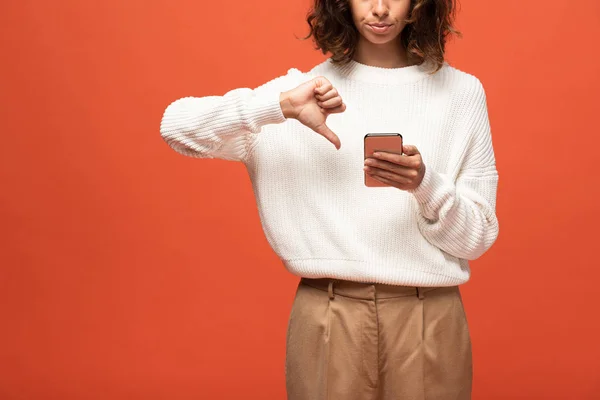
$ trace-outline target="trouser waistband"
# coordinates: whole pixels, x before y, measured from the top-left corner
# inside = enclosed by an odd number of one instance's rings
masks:
[[[301,277],[301,283],[328,292],[330,298],[334,298],[336,294],[359,299],[379,299],[406,296],[417,296],[420,300],[424,298],[426,293],[437,289],[443,289],[443,287],[428,287],[410,286],[394,285],[379,283],[368,283],[337,279],[329,278],[309,278]],[[454,289],[456,287],[448,287]]]

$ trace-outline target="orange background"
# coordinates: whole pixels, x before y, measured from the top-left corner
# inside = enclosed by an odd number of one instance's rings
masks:
[[[0,4],[1,75],[0,218],[0,399],[284,399],[284,363],[287,320],[298,279],[287,272],[264,238],[247,172],[241,163],[183,157],[169,148],[158,135],[163,108],[178,97],[220,95],[235,87],[255,87],[295,67],[305,71],[326,58],[308,42],[295,39],[308,33],[304,17],[310,1],[74,0],[38,1],[12,0]],[[598,147],[600,2],[583,0],[574,5],[564,1],[496,2],[462,0],[457,25],[465,36],[449,43],[448,62],[477,76],[485,86],[500,179],[498,195],[499,239],[489,252],[472,263],[473,279],[462,288],[473,341],[475,369],[474,399],[600,399],[600,358],[597,281],[600,277],[598,257]]]

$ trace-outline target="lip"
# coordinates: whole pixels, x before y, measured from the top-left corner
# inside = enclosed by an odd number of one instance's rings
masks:
[[[385,33],[390,30],[391,25],[387,24],[368,24],[369,27],[374,33],[381,34]]]

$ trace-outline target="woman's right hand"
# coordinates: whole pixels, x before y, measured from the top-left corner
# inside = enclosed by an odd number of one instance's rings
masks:
[[[321,76],[304,83],[295,88],[280,94],[280,103],[283,113],[286,118],[294,118],[317,133],[323,136],[333,143],[338,150],[341,146],[340,140],[338,136],[330,130],[326,123],[327,117],[331,114],[344,112],[346,107],[337,91],[329,81],[325,77]]]

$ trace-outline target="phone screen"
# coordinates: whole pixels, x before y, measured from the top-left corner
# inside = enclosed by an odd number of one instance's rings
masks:
[[[389,152],[390,153],[403,154],[403,147],[402,149],[403,138],[400,133],[367,133],[364,138],[364,159],[370,158],[374,152],[379,151]],[[377,180],[364,171],[365,181],[365,186],[370,187],[386,187],[390,185]]]

